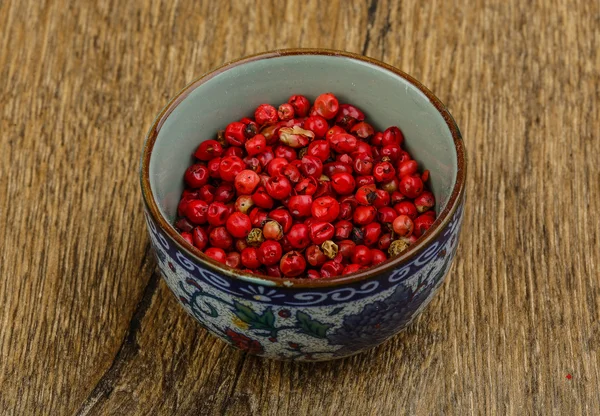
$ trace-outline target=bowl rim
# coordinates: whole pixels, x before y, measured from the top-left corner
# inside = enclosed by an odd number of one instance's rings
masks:
[[[354,283],[376,277],[382,273],[397,269],[422,252],[435,240],[450,221],[454,213],[460,205],[465,188],[466,168],[466,152],[460,131],[454,119],[444,104],[428,89],[416,79],[404,72],[388,64],[366,56],[344,51],[325,49],[314,49],[279,49],[250,55],[226,63],[196,78],[176,94],[161,111],[156,118],[147,134],[142,153],[140,164],[140,179],[143,200],[152,218],[181,250],[194,260],[212,271],[229,278],[269,286],[279,286],[293,289],[330,287]],[[444,119],[452,135],[457,157],[457,174],[452,192],[444,209],[419,243],[410,247],[401,255],[393,260],[359,272],[330,278],[315,279],[270,277],[265,275],[255,275],[235,269],[211,259],[185,240],[162,214],[157,204],[150,185],[149,170],[153,147],[163,124],[178,105],[196,88],[218,75],[236,67],[256,61],[288,56],[300,56],[310,55],[352,59],[373,65],[388,71],[413,85],[425,95]]]

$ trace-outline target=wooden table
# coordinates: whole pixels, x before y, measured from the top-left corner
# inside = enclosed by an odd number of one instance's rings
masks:
[[[0,276],[0,414],[199,414],[338,415],[457,414],[597,414],[600,410],[600,105],[600,4],[596,1],[549,1],[534,7],[523,1],[402,2],[376,1],[278,2],[152,1],[3,0],[0,4]],[[226,61],[255,52],[293,46],[344,49],[386,61],[417,77],[448,105],[461,128],[469,151],[468,199],[461,246],[449,279],[425,313],[406,331],[375,350],[349,359],[317,365],[265,361],[233,350],[201,329],[179,306],[156,271],[142,217],[137,165],[146,130],[167,100],[192,79]]]

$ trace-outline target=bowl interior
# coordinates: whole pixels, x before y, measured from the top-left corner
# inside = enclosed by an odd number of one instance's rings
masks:
[[[395,73],[372,63],[345,56],[300,54],[268,57],[234,64],[195,82],[162,123],[152,150],[149,165],[149,180],[155,200],[164,217],[172,223],[176,216],[178,202],[184,187],[183,176],[186,169],[193,161],[193,153],[201,141],[215,138],[218,130],[224,129],[229,122],[252,115],[255,108],[263,102],[278,106],[294,94],[305,94],[311,101],[324,92],[333,92],[341,102],[354,104],[365,112],[367,119],[376,129],[381,130],[393,125],[399,126],[405,135],[405,147],[418,162],[420,166],[430,170],[430,187],[435,195],[438,213],[445,209],[457,179],[457,156],[451,132],[444,118],[424,93],[408,81]]]

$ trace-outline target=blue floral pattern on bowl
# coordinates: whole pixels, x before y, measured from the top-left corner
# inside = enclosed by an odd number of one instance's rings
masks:
[[[269,282],[243,278],[233,279],[216,273],[189,257],[156,224],[147,212],[146,221],[159,267],[167,283],[186,311],[211,332],[230,344],[249,353],[272,358],[308,361],[319,361],[348,356],[377,346],[407,326],[429,302],[447,275],[456,251],[463,215],[463,201],[460,202],[451,220],[434,241],[400,268],[349,285],[301,290],[282,286],[267,286]]]

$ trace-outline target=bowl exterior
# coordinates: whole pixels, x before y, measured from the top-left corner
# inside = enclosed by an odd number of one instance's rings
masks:
[[[329,287],[299,288],[276,286],[271,282],[258,279],[233,279],[215,271],[180,248],[146,211],[145,217],[152,245],[163,277],[185,310],[212,333],[233,346],[252,354],[270,358],[304,361],[321,361],[349,356],[377,346],[407,326],[426,306],[442,283],[449,270],[456,251],[463,215],[464,194],[460,199],[451,219],[430,244],[397,269],[355,283]]]

